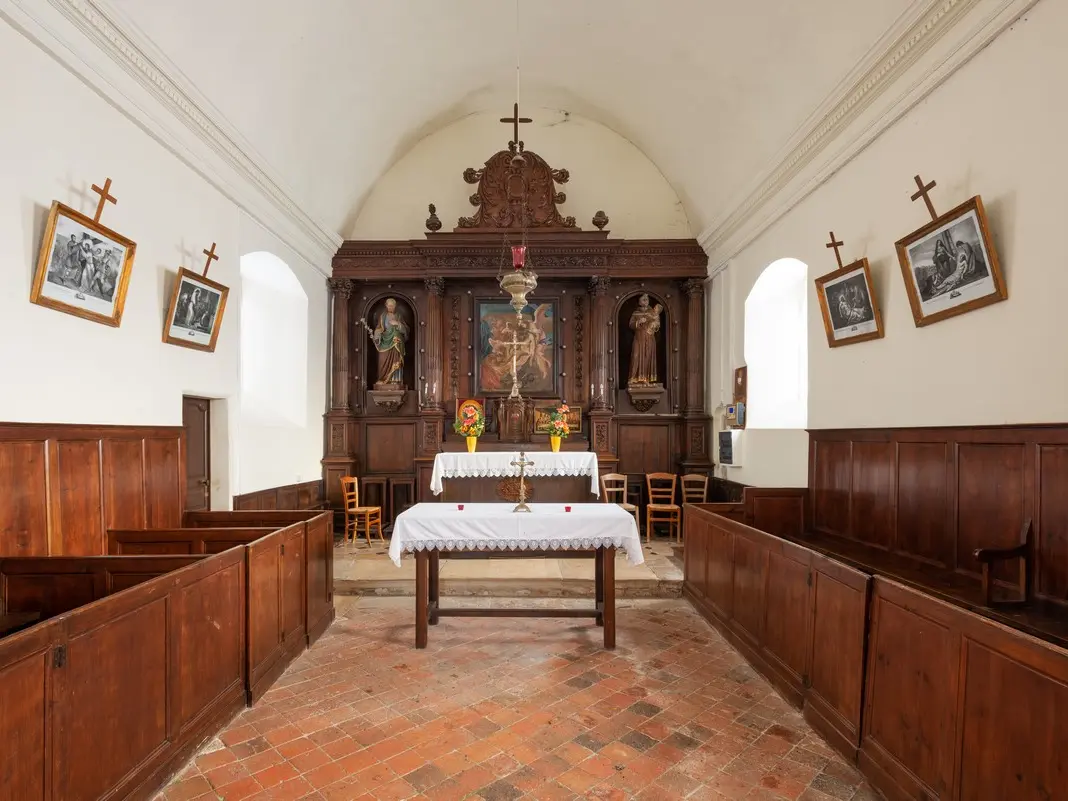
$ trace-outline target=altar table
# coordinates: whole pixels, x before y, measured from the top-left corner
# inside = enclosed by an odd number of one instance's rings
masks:
[[[624,549],[629,563],[635,566],[644,562],[639,533],[633,516],[615,504],[596,503],[578,504],[534,503],[529,513],[513,512],[514,503],[462,504],[420,503],[400,514],[395,521],[388,554],[399,568],[403,552],[416,554],[416,648],[425,648],[428,640],[428,625],[435,625],[442,616],[535,617],[593,617],[598,626],[604,626],[604,648],[615,648],[614,562],[616,549]],[[442,609],[439,603],[439,559],[455,556],[487,555],[491,553],[511,556],[560,558],[593,557],[595,577],[595,603],[593,609]]]
[[[520,451],[506,452],[443,452],[435,455],[430,487],[433,495],[441,495],[446,488],[444,481],[449,480],[448,501],[475,502],[509,497],[497,490],[501,479],[519,477],[519,468],[510,464],[519,459]],[[548,480],[528,483],[535,501],[581,502],[589,500],[589,495],[600,496],[597,454],[587,451],[575,451],[554,453],[550,451],[525,451],[525,458],[535,464],[525,467],[525,476]],[[587,494],[582,478],[589,478],[589,490]]]

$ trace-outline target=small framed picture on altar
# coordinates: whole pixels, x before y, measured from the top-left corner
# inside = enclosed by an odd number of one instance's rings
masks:
[[[534,412],[533,434],[547,434],[549,430],[550,419],[551,415],[563,401],[540,401],[535,401]],[[582,410],[578,404],[568,404],[567,422],[571,431],[577,433],[581,431]]]

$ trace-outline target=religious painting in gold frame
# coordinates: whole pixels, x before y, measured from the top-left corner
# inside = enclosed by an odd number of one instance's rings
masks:
[[[136,250],[134,242],[58,201],[53,201],[46,225],[30,295],[32,303],[113,327],[120,325]]]
[[[475,364],[477,394],[481,395],[508,394],[511,390],[511,373],[513,361],[513,349],[508,343],[515,341],[520,343],[516,350],[516,364],[520,393],[528,397],[545,397],[559,394],[560,390],[557,386],[557,303],[555,299],[530,301],[524,308],[520,319],[509,302],[496,299],[478,299],[476,304],[477,314],[475,335],[478,343]]]
[[[229,291],[227,287],[194,272],[180,268],[172,291],[171,298],[163,329],[163,343],[214,353]]]
[[[980,196],[976,196],[895,243],[901,269],[916,327],[921,327],[1008,299],[1007,290]]]
[[[884,333],[880,310],[877,302],[868,260],[862,258],[833,272],[814,279],[829,347],[834,347],[882,338]]]
[[[561,401],[547,401],[537,400],[534,405],[533,428],[533,434],[547,434],[549,430],[550,416],[561,405]],[[570,430],[576,434],[581,431],[582,409],[578,404],[568,404],[567,422]]]

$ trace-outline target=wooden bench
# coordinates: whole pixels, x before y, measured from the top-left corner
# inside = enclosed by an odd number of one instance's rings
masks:
[[[188,528],[140,530],[108,530],[107,535],[109,552],[116,554],[130,553],[149,554],[208,554],[238,548],[244,555],[247,586],[247,635],[246,648],[249,704],[259,699],[288,666],[307,646],[305,572],[305,531],[304,520],[281,527]]]
[[[205,741],[246,705],[244,554],[234,549],[210,556],[28,557],[0,559],[0,596],[5,609],[42,609],[42,622],[0,639],[0,770],[2,798],[35,801],[49,799],[148,798]]]

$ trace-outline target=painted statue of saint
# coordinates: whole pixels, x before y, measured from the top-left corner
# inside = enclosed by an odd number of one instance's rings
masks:
[[[393,298],[388,298],[385,302],[385,308],[378,314],[375,327],[371,334],[371,338],[378,352],[378,375],[376,386],[385,385],[397,386],[403,384],[403,371],[406,352],[406,342],[409,335],[409,328],[397,311],[397,301]]]
[[[650,309],[650,300],[648,294],[642,294],[637,307],[632,314],[629,324],[634,333],[629,373],[628,386],[646,386],[658,384],[656,358],[656,335],[660,329],[660,315],[663,307],[658,303]]]

